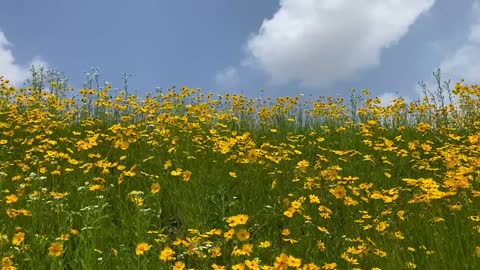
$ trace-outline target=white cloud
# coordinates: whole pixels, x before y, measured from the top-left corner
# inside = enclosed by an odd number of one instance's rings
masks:
[[[230,66],[225,69],[217,73],[215,77],[215,80],[218,85],[223,88],[233,88],[238,86],[240,82],[240,78],[239,73],[237,69],[231,66]]]
[[[387,106],[393,104],[394,99],[395,99],[400,97],[394,93],[390,92],[386,92],[379,96],[379,98],[381,101],[380,105],[383,106]]]
[[[480,59],[480,0],[476,0],[473,4],[472,9],[472,17],[474,20],[469,29],[468,36],[463,45],[459,47],[451,53],[445,56],[439,67],[441,71],[441,86],[444,87],[444,81],[450,80],[450,89],[453,90],[456,82],[460,82],[461,78],[465,80],[464,84],[480,83],[480,62],[477,60]],[[438,85],[432,75],[432,79],[425,81],[426,89],[432,92],[437,91]],[[416,95],[415,98],[422,97],[424,96],[424,91],[422,87],[415,83],[414,90]],[[451,102],[446,98],[445,103]],[[447,96],[447,92],[443,94]]]
[[[455,82],[459,81],[463,78],[467,84],[476,83],[480,83],[480,62],[477,60],[480,59],[480,19],[476,19],[471,26],[469,31],[469,35],[465,43],[450,55],[445,58],[440,65],[440,68],[444,74]],[[474,17],[480,17],[480,6],[478,2],[475,2],[473,9],[474,13]]]
[[[397,43],[407,33],[409,28],[421,14],[429,10],[436,0],[359,0],[355,1],[339,0],[281,0],[279,9],[272,18],[264,21],[259,31],[248,40],[247,47],[248,56],[244,63],[249,63],[266,71],[271,76],[274,83],[285,83],[291,81],[298,81],[307,86],[326,86],[334,82],[351,77],[361,70],[378,65],[382,50]]]
[[[16,63],[11,49],[12,45],[8,40],[3,32],[0,31],[0,75],[3,76],[10,81],[12,85],[19,86],[27,79],[30,72],[29,71],[32,65],[39,66],[43,66],[47,67],[47,63],[38,57],[33,58],[31,62],[27,65],[21,65]]]

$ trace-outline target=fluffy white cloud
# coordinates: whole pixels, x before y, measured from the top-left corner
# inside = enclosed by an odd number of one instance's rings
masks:
[[[13,85],[18,86],[22,83],[27,79],[29,74],[29,70],[32,65],[39,66],[43,66],[47,67],[47,63],[40,58],[36,57],[27,65],[21,65],[15,62],[15,59],[11,50],[12,45],[5,36],[4,32],[0,32],[0,74],[10,81]]]
[[[239,73],[236,68],[230,66],[225,69],[217,73],[215,77],[215,80],[218,85],[223,88],[233,88],[238,86],[240,81],[240,78]]]
[[[470,28],[468,37],[464,44],[442,61],[440,68],[445,78],[450,78],[453,84],[463,78],[467,84],[475,83],[480,84],[480,62],[477,60],[480,59],[480,1],[475,1],[473,7],[473,17],[476,18]]]
[[[473,83],[480,84],[480,62],[476,59],[480,59],[480,0],[474,1],[471,14],[474,19],[470,26],[468,36],[463,45],[459,47],[451,53],[445,56],[439,67],[441,72],[441,86],[444,87],[444,81],[450,80],[450,89],[453,90],[457,81],[458,83],[461,79],[465,79],[465,84],[471,84]],[[434,78],[424,81],[426,89],[432,92],[438,91],[438,84]],[[416,99],[424,96],[424,89],[419,85],[415,83],[413,98]],[[445,103],[451,103],[445,92]],[[456,98],[454,95],[454,101]]]
[[[436,0],[359,0],[355,1],[339,0],[281,0],[279,9],[271,19],[264,20],[260,30],[248,40],[247,47],[248,57],[246,62],[261,68],[270,74],[274,83],[285,83],[291,81],[297,81],[307,86],[326,86],[334,82],[351,77],[361,70],[378,64],[382,50],[397,43],[407,33],[409,28],[421,14],[429,10]]]
[[[399,98],[399,96],[394,93],[390,92],[386,92],[379,96],[379,98],[381,101],[381,106],[387,106],[393,104],[393,100],[397,98]]]

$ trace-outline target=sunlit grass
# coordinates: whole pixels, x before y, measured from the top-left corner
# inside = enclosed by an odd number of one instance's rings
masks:
[[[366,90],[359,94],[353,92],[349,104],[340,98],[308,99],[303,96],[257,99],[236,95],[218,96],[195,89],[170,90],[140,99],[125,92],[113,97],[109,85],[101,89],[81,89],[75,94],[13,88],[4,78],[1,82],[0,99],[0,248],[3,269],[413,269],[480,269],[480,146],[479,87],[456,84],[451,103],[441,104],[431,96],[408,104],[402,97],[385,107]]]

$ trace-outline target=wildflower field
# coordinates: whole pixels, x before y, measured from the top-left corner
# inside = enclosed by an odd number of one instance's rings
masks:
[[[346,101],[339,97],[317,97],[250,98],[240,95],[216,95],[195,89],[171,89],[139,98],[124,91],[114,94],[109,85],[100,89],[83,89],[62,92],[54,82],[49,90],[12,87],[5,77],[0,82],[0,252],[3,269],[413,269],[480,269],[480,88],[457,83],[453,91],[446,93],[432,92],[420,100],[408,102],[399,97],[389,106],[381,106],[378,98],[370,97],[367,89],[359,93],[352,91],[351,99]]]

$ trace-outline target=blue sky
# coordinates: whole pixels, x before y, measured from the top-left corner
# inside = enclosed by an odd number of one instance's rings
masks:
[[[418,81],[425,81],[433,86],[432,72],[441,67],[444,78],[455,82],[463,78],[469,83],[479,83],[480,72],[480,0],[449,1],[445,0],[361,0],[357,1],[335,0],[247,0],[237,1],[209,0],[141,1],[109,0],[97,1],[91,0],[75,1],[53,0],[36,1],[18,0],[0,0],[0,72],[19,86],[27,78],[29,67],[33,64],[61,70],[70,78],[74,87],[81,87],[85,73],[92,67],[99,67],[102,81],[109,81],[116,87],[122,87],[121,72],[132,74],[128,87],[144,92],[152,91],[157,87],[163,88],[188,86],[218,93],[235,92],[254,97],[260,96],[260,89],[264,89],[267,96],[295,95],[301,93],[316,96],[347,94],[351,88],[367,89],[386,100],[396,96],[415,97],[418,93]]]

